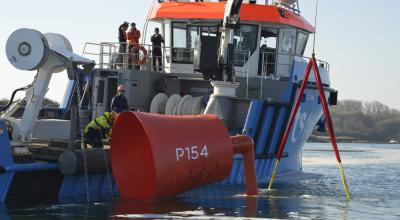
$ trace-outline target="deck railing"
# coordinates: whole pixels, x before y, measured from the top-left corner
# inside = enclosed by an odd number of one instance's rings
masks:
[[[160,56],[153,54],[153,45],[143,44],[135,48],[142,48],[141,50],[135,49],[137,50],[128,51],[129,45],[126,43],[111,42],[93,43],[88,42],[85,45],[83,52],[83,56],[94,59],[97,64],[96,68],[103,69],[125,69],[150,70],[164,72],[189,72],[194,73],[195,71],[191,64],[193,64],[194,54],[194,49],[188,48],[165,47],[161,47],[162,55]],[[290,66],[294,57],[302,57],[288,53],[279,53],[275,52],[260,52],[259,60],[256,62],[258,66],[258,75],[274,78],[278,74],[288,74],[286,73],[279,73],[278,70],[285,69],[290,72]],[[252,53],[247,50],[236,50],[233,61],[236,67],[242,67],[242,72],[236,74],[245,77],[250,74],[248,72]],[[317,60],[319,66],[328,70],[329,72],[330,64],[321,60]],[[162,58],[162,66],[154,66],[153,60]],[[288,56],[288,59],[279,59],[283,56]],[[136,59],[137,63],[131,61],[134,56]],[[309,59],[307,56],[302,58]],[[180,64],[189,64],[187,65],[178,65]],[[142,60],[147,62],[139,62]],[[282,62],[282,60],[286,60],[286,62]]]
[[[129,51],[129,46],[127,43],[109,42],[93,43],[89,42],[84,45],[83,56],[90,58],[96,61],[96,68],[103,69],[125,69],[148,70],[153,70],[163,72],[194,72],[194,68],[187,66],[193,64],[194,54],[194,49],[190,48],[166,47],[161,47],[162,54],[161,56],[153,54],[153,45],[141,44],[135,48],[143,48],[139,50]],[[239,51],[235,53],[234,62],[236,66],[244,66],[250,56],[250,51]],[[162,66],[154,66],[152,61],[161,58],[162,62]],[[131,62],[134,56],[138,62]],[[180,64],[187,64],[189,65],[178,65]],[[143,60],[147,62],[139,62]]]
[[[177,63],[178,64],[193,64],[193,49],[187,48],[174,48],[164,47],[158,48],[162,51],[161,56],[153,54],[153,45],[143,44],[135,46],[133,50],[129,51],[130,47],[127,43],[109,42],[93,43],[90,42],[86,43],[82,54],[97,61],[97,68],[104,69],[128,69],[145,70],[166,71],[168,68],[171,72],[174,67],[165,64]],[[161,57],[161,67],[158,62],[155,67],[152,61],[160,59]],[[179,67],[179,71],[185,69],[186,71],[193,70],[186,67]]]
[[[298,0],[268,0],[268,4],[287,9],[291,11],[297,15],[301,14],[300,13],[300,10]]]

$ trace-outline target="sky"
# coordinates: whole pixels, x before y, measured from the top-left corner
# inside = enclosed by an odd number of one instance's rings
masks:
[[[331,86],[339,91],[339,99],[355,99],[365,101],[379,101],[393,108],[400,109],[399,87],[400,77],[399,62],[400,40],[400,0],[392,0],[369,1],[361,0],[319,0],[316,42],[316,55],[318,59],[325,60],[331,64]],[[3,1],[0,10],[0,98],[8,98],[14,89],[27,85],[32,81],[35,73],[14,69],[6,58],[5,49],[6,41],[12,32],[22,27],[36,29],[43,33],[50,32],[59,33],[69,38],[76,54],[81,54],[86,42],[113,42],[117,40],[117,28],[124,21],[135,22],[139,28],[143,27],[147,11],[151,1],[125,0],[115,0],[111,1],[101,0],[79,0],[58,1],[52,0],[14,0],[12,1]],[[56,74],[52,79],[47,97],[61,101],[67,81],[66,74]],[[301,13],[310,23],[314,24],[315,6],[315,0],[299,0]],[[311,55],[311,47],[307,48],[305,55]],[[307,44],[312,46],[312,36]]]

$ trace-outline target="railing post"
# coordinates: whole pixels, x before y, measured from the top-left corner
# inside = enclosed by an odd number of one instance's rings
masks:
[[[246,69],[246,92],[245,96],[247,100],[248,99],[249,87],[249,64],[248,62],[246,67],[245,64],[246,66],[246,55],[247,54],[243,53],[243,58],[242,73],[245,71],[245,67]],[[248,61],[250,60],[250,50],[248,53],[249,58]],[[237,60],[234,58],[233,62],[234,62]],[[233,68],[235,68],[235,65],[233,65]],[[234,56],[235,58],[235,55]]]
[[[104,51],[103,44],[104,43],[100,43],[100,47],[99,58],[99,63],[100,69],[103,69],[103,51],[104,53],[103,49]]]
[[[260,81],[261,79],[260,86],[260,99],[263,99],[263,86],[264,76],[266,76],[267,71],[263,72],[265,71],[263,70],[267,68],[264,68],[264,65],[267,65],[264,63],[265,59],[265,54],[263,51],[262,55],[261,68],[261,76]]]

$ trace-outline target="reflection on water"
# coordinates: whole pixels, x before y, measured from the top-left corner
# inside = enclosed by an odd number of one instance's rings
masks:
[[[399,188],[400,176],[400,145],[388,145],[344,144],[338,145],[342,151],[342,158],[352,195],[351,201],[347,201],[342,187],[336,161],[329,145],[325,144],[308,144],[305,148],[303,155],[303,172],[279,177],[272,191],[266,190],[267,184],[260,186],[260,197],[247,197],[241,194],[245,191],[243,186],[232,186],[226,187],[218,186],[208,187],[183,194],[173,199],[156,202],[139,202],[119,200],[111,201],[107,198],[95,198],[96,203],[86,204],[84,198],[77,198],[60,201],[20,201],[0,206],[0,219],[21,217],[34,219],[41,218],[51,218],[74,219],[80,218],[109,219],[128,219],[132,218],[143,219],[210,219],[243,218],[312,219],[400,219],[400,192]]]

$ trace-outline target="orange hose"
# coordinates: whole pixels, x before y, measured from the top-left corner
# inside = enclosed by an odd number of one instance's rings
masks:
[[[245,180],[246,191],[247,195],[253,196],[257,196],[258,194],[258,190],[256,178],[255,158],[254,155],[254,143],[252,139],[250,137],[246,136],[232,136],[231,139],[233,147],[233,150],[234,154],[242,154],[244,166]]]

